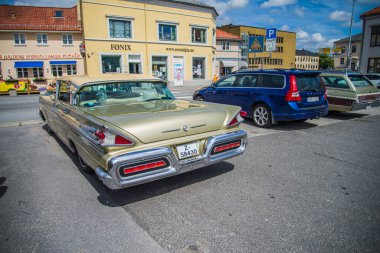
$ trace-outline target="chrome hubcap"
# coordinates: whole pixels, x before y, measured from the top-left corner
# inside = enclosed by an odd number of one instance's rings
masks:
[[[266,124],[268,120],[269,115],[267,110],[266,109],[262,107],[258,107],[255,111],[254,114],[254,118],[256,123],[261,126]]]

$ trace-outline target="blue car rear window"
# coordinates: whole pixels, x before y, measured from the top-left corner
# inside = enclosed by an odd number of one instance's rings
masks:
[[[323,86],[319,76],[300,75],[296,75],[296,82],[297,86],[300,91],[318,91],[323,90]]]

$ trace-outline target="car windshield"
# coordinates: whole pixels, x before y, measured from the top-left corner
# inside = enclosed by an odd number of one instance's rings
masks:
[[[167,87],[166,83],[160,82],[114,82],[110,83],[105,83],[97,84],[86,86],[80,90],[77,94],[77,102],[79,106],[86,107],[90,107],[108,104],[111,103],[126,103],[145,102],[159,100],[171,99],[175,99],[174,95],[170,91]]]
[[[323,86],[323,85],[319,76],[303,75],[296,75],[296,82],[297,86],[300,91],[320,91],[324,89]]]
[[[356,75],[352,76],[349,76],[349,78],[354,86],[357,87],[364,87],[373,85],[369,82],[369,81],[364,78],[364,76]]]

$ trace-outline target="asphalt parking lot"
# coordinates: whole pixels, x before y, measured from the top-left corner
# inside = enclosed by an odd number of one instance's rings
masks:
[[[249,145],[244,155],[224,162],[174,177],[126,189],[112,191],[105,188],[95,176],[81,173],[73,161],[69,151],[55,136],[49,135],[41,122],[33,115],[24,115],[22,120],[12,118],[4,119],[4,111],[0,108],[0,145],[2,161],[0,167],[0,252],[242,252],[380,252],[380,148],[380,107],[369,111],[331,114],[324,118],[302,123],[281,123],[270,129],[258,129],[248,120],[240,126],[249,133]],[[36,99],[32,100],[25,108],[33,108]],[[0,105],[6,98],[0,97]],[[189,95],[178,93],[177,97]]]

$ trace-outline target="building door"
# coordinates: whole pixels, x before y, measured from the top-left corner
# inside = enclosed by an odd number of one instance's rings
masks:
[[[174,86],[183,86],[184,76],[184,60],[182,56],[174,56],[173,59],[173,74],[174,74],[173,78],[174,82]]]

